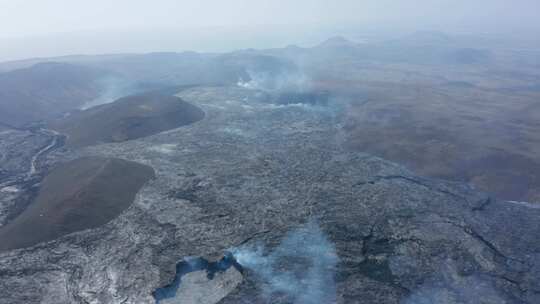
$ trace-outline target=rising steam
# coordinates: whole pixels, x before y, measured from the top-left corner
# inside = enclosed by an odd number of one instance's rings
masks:
[[[286,297],[288,302],[298,304],[323,304],[336,302],[336,288],[334,278],[338,257],[334,246],[327,238],[316,222],[310,222],[304,226],[288,234],[278,247],[269,252],[261,245],[257,246],[245,246],[231,251],[239,264],[253,272],[261,281],[265,299],[270,299],[277,296]]]
[[[310,90],[310,80],[306,75],[298,71],[283,70],[278,72],[273,71],[251,70],[246,70],[251,80],[245,81],[241,78],[238,82],[237,85],[244,88],[258,90],[268,92],[278,92],[287,91],[302,92]]]
[[[129,81],[118,77],[110,76],[101,78],[96,82],[101,91],[99,97],[91,101],[84,104],[81,108],[81,110],[85,110],[95,106],[110,103],[124,96],[132,94],[136,91],[134,85]]]

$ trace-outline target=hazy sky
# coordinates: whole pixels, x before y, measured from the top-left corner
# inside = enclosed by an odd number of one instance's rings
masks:
[[[227,27],[225,28],[252,27],[263,33],[268,25],[268,31],[276,25],[286,33],[288,25],[293,30],[302,27],[361,27],[383,28],[387,30],[399,29],[488,31],[512,32],[518,30],[540,30],[540,0],[325,0],[195,0],[191,1],[181,0],[43,0],[0,0],[0,39],[5,38],[1,43],[14,55],[25,37],[46,36],[57,33],[71,33],[69,37],[88,35],[90,33],[125,32],[175,30],[187,31],[193,28]],[[68,39],[57,35],[55,39],[66,40],[58,42],[58,54],[74,50],[61,48]],[[110,51],[123,51],[117,48]]]
[[[91,0],[0,0],[0,36],[17,36],[99,29],[120,29],[124,28],[227,26],[261,24],[318,24],[389,22],[396,26],[409,26],[428,27],[439,24],[446,27],[472,26],[476,25],[487,26],[539,26],[540,10],[540,1],[536,0],[324,0],[179,0]]]

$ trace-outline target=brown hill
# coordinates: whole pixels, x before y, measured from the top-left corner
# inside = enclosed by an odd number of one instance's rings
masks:
[[[52,123],[50,127],[68,135],[67,146],[74,148],[103,143],[120,142],[147,136],[196,122],[204,117],[204,112],[197,107],[183,101],[177,97],[151,93],[138,95],[122,98],[112,103],[99,106],[75,113],[63,119]]]
[[[28,123],[52,118],[70,110],[76,109],[99,96],[100,92],[100,87],[97,81],[106,74],[96,69],[63,63],[43,63],[27,68],[0,74],[0,122],[15,126],[21,126]]]
[[[110,158],[88,157],[75,160],[59,166],[44,178],[38,195],[33,203],[19,216],[0,230],[0,251],[32,246],[38,243],[53,240],[59,237],[70,233],[100,226],[112,220],[131,205],[139,189],[150,179],[154,177],[154,170],[148,166],[125,160]]]

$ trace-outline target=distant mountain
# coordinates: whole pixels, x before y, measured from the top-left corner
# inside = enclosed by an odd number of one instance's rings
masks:
[[[122,58],[133,54],[105,54],[103,55],[71,55],[54,57],[42,58],[33,58],[20,60],[0,62],[0,73],[3,73],[21,69],[28,68],[40,63],[68,63],[81,65],[84,64],[89,64],[107,60]]]
[[[493,53],[489,50],[468,47],[464,44],[456,44],[452,36],[437,32],[418,32],[409,36],[381,43],[359,44],[340,36],[333,37],[311,48],[292,46],[277,49],[259,50],[252,49],[222,54],[208,54],[195,52],[134,54],[89,56],[72,56],[56,58],[64,63],[40,63],[29,67],[0,74],[0,122],[11,125],[20,126],[36,121],[49,120],[72,110],[112,101],[123,96],[169,86],[194,85],[229,85],[256,80],[249,84],[252,88],[273,90],[291,86],[303,88],[310,73],[316,77],[320,74],[339,73],[352,64],[392,63],[448,65],[490,64],[494,59]],[[34,60],[7,63],[7,68],[27,65]]]
[[[172,53],[159,52],[161,53],[154,53],[135,55],[127,55],[94,62],[86,62],[85,65],[96,68],[107,70],[135,83],[157,83],[166,85],[219,84],[235,84],[242,73],[242,69],[237,66],[231,65],[224,65],[219,55],[192,52]]]
[[[261,50],[260,53],[288,59],[305,67],[313,68],[317,70],[321,67],[332,68],[340,64],[361,63],[394,63],[447,65],[462,64],[488,64],[495,58],[490,50],[468,47],[467,43],[440,32],[417,32],[401,38],[375,43],[356,43],[340,36],[330,38],[310,48],[288,47],[280,49]],[[328,66],[329,61],[334,63]]]
[[[100,87],[97,81],[106,75],[105,71],[82,66],[63,63],[40,63],[31,67],[0,74],[0,122],[11,125],[20,126],[32,122],[51,118],[70,110],[78,108],[85,103],[99,97]]]
[[[341,36],[335,36],[328,39],[316,46],[316,48],[336,48],[351,47],[355,47],[358,45],[357,44]]]
[[[294,64],[281,58],[260,54],[244,52],[235,52],[227,54],[206,54],[191,52],[181,53],[152,53],[139,55],[131,54],[112,56],[74,56],[59,58],[68,62],[46,62],[0,74],[0,123],[18,127],[31,123],[55,119],[71,111],[105,103],[127,95],[173,87],[193,85],[234,85],[240,80],[251,81],[249,72],[254,71],[272,74],[288,74],[296,68]],[[33,61],[20,61],[21,67]]]

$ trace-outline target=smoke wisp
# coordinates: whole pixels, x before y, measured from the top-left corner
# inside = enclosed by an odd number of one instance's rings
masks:
[[[108,76],[102,78],[97,81],[97,84],[101,91],[101,93],[99,97],[91,101],[84,104],[81,108],[81,110],[86,110],[92,107],[98,106],[104,104],[110,103],[118,99],[127,95],[133,94],[136,90],[132,82],[118,77]]]
[[[238,86],[248,89],[258,90],[266,92],[280,92],[284,91],[303,92],[310,90],[310,79],[304,74],[299,72],[283,71],[278,72],[266,71],[246,70],[251,80],[245,81],[241,78],[237,83]]]
[[[329,240],[316,222],[312,221],[302,227],[289,233],[276,248],[269,252],[263,245],[247,246],[231,250],[236,260],[241,266],[250,270],[262,281],[263,298],[270,299],[276,297],[285,297],[288,302],[298,304],[317,304],[336,303],[335,271],[338,261],[338,257],[334,246]]]

